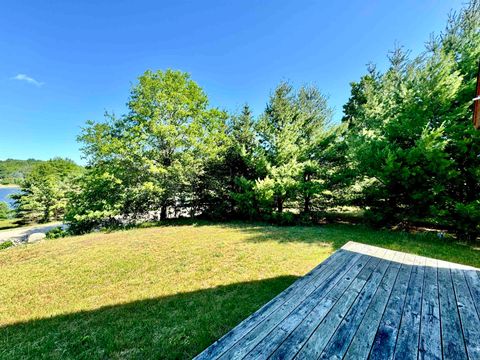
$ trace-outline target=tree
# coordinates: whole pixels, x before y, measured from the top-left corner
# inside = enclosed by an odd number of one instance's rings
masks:
[[[298,193],[301,203],[300,207],[304,214],[309,214],[314,200],[324,189],[325,182],[323,176],[328,171],[325,166],[326,164],[325,152],[335,139],[336,132],[327,130],[331,119],[332,111],[328,106],[327,99],[315,86],[302,86],[298,92],[296,101],[298,110],[298,120],[300,123],[297,144],[299,147],[299,154],[298,161],[300,165],[300,170],[298,182]]]
[[[48,222],[54,220],[61,220],[65,212],[67,201],[68,192],[71,191],[71,186],[74,178],[80,175],[83,169],[72,161],[68,159],[56,158],[44,162],[37,163],[21,184],[21,192],[11,196],[15,201],[15,210],[17,215],[23,223],[40,222]]]
[[[326,134],[331,115],[331,111],[328,107],[326,99],[316,87],[310,86],[303,86],[296,92],[289,83],[283,82],[274,90],[266,109],[258,124],[258,130],[262,155],[266,164],[266,178],[257,181],[256,188],[260,197],[266,205],[275,206],[277,213],[282,213],[285,202],[301,199],[303,212],[310,212],[312,199],[320,190],[319,183],[317,178],[319,166],[316,156],[319,149],[319,145]]]
[[[11,211],[10,210],[8,205],[6,202],[0,201],[0,219],[8,219],[10,216]]]
[[[471,104],[480,54],[480,9],[478,1],[473,1],[458,14],[451,17],[445,31],[439,36],[433,36],[428,43],[426,52],[411,60],[401,48],[396,48],[390,55],[390,68],[383,74],[371,70],[357,83],[353,83],[351,97],[344,108],[345,112],[344,120],[349,128],[346,138],[349,145],[350,161],[354,166],[361,195],[358,203],[367,208],[369,216],[379,224],[407,224],[419,221],[426,221],[451,226],[460,238],[474,241],[480,232],[479,224],[480,216],[480,190],[478,180],[480,165],[480,136],[471,125]]]
[[[472,107],[472,98],[475,93],[476,79],[480,54],[480,1],[472,1],[459,12],[451,16],[444,32],[432,40],[433,44],[430,48],[431,53],[435,54],[441,52],[451,60],[451,71],[456,73],[461,79],[457,94],[451,104],[450,117],[445,123],[445,137],[449,140],[446,149],[449,157],[452,161],[452,176],[446,185],[446,196],[444,204],[442,204],[440,214],[445,221],[455,229],[458,237],[474,242],[480,234],[480,173],[480,132],[471,127]]]
[[[445,152],[446,142],[443,136],[446,111],[458,88],[459,78],[453,73],[451,77],[441,76],[443,83],[438,83],[427,68],[432,60],[424,62],[420,59],[409,61],[406,54],[398,47],[390,56],[391,65],[388,71],[379,77],[376,84],[364,84],[363,100],[360,104],[361,109],[356,111],[357,117],[349,123],[356,131],[350,134],[352,160],[357,166],[358,179],[363,185],[364,203],[368,208],[372,219],[383,224],[402,223],[433,215],[433,204],[440,200],[443,189],[440,179],[449,176],[449,162]]]
[[[231,116],[228,126],[227,132],[229,139],[229,145],[226,151],[224,163],[225,173],[224,189],[227,191],[227,196],[229,200],[230,213],[234,216],[242,218],[253,218],[259,214],[259,207],[258,200],[254,192],[255,180],[263,176],[262,164],[259,158],[259,150],[257,136],[255,127],[256,122],[248,105],[245,104],[240,114]]]
[[[25,160],[5,159],[7,160],[0,160],[0,183],[5,184],[20,184],[23,179],[30,173],[34,166],[43,161],[31,159]]]
[[[88,219],[91,225],[93,213],[98,215],[98,221],[103,221],[102,217],[107,215],[111,218],[117,215],[143,216],[150,212],[159,210],[161,220],[166,218],[168,209],[176,209],[179,205],[190,208],[192,215],[201,210],[202,206],[199,195],[204,184],[201,179],[204,173],[206,163],[216,160],[225,149],[225,126],[226,114],[218,109],[208,108],[208,100],[202,89],[185,73],[168,70],[155,72],[146,71],[132,89],[128,105],[129,113],[118,118],[107,114],[106,121],[97,123],[90,121],[79,138],[84,145],[83,150],[88,160],[90,170],[83,179],[78,201],[88,204],[82,200],[86,192],[97,210],[72,206],[68,219],[73,222],[80,222]],[[124,196],[109,195],[99,191],[98,196],[108,196],[108,199],[95,199],[95,193],[88,192],[89,182],[100,183],[111,180]],[[105,208],[97,207],[104,202]],[[71,203],[75,204],[77,200],[73,199]]]
[[[259,121],[257,129],[259,136],[262,155],[265,159],[267,176],[263,179],[257,181],[256,190],[266,207],[274,207],[279,214],[283,212],[285,202],[293,198],[296,190],[296,178],[300,170],[297,161],[299,154],[299,146],[297,142],[301,125],[300,121],[293,87],[285,81],[277,86],[272,95],[265,111]]]

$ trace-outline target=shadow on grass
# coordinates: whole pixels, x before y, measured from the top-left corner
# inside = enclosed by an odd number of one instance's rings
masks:
[[[136,359],[185,359],[193,357],[295,281],[296,276],[282,276],[264,280],[235,284],[165,297],[136,301],[131,303],[107,306],[95,310],[63,315],[0,327],[0,359],[36,359],[40,358],[57,359],[103,359],[107,358]]]

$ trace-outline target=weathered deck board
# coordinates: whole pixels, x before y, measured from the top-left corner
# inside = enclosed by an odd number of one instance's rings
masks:
[[[442,332],[443,354],[445,358],[450,359],[459,359],[457,360],[467,359],[466,348],[460,321],[459,313],[456,301],[450,270],[447,264],[439,263],[438,276],[440,299],[441,326]]]
[[[292,312],[304,301],[309,301],[314,300],[321,293],[330,289],[350,268],[360,258],[356,255],[348,258],[347,262],[337,266],[331,271],[327,271],[319,282],[321,285],[317,287],[313,284],[308,284],[312,286],[306,286],[306,291],[300,291],[287,301],[277,310],[255,328],[247,334],[241,339],[236,344],[220,357],[222,359],[231,359],[242,358],[248,354],[261,340],[275,328],[277,324],[287,317]]]
[[[421,328],[419,348],[419,360],[437,360],[442,359],[442,348],[440,324],[439,296],[438,289],[437,266],[437,261],[432,259],[426,259],[426,263],[424,284],[422,304],[422,311]]]
[[[403,360],[413,360],[417,359],[418,345],[420,330],[421,311],[424,280],[424,268],[425,260],[417,257],[412,273],[407,293],[399,331],[397,338],[395,349],[394,359]]]
[[[415,257],[411,255],[405,256],[406,266],[401,269],[391,294],[390,298],[375,336],[374,342],[370,352],[370,358],[379,360],[390,359],[393,357],[396,340],[404,305],[412,270]]]
[[[283,342],[271,356],[272,359],[289,359],[293,358],[303,345],[307,341],[309,337],[331,309],[341,297],[345,291],[353,281],[359,272],[366,266],[369,261],[368,257],[364,256],[361,261],[357,262],[354,269],[346,275],[341,283],[327,295],[324,300],[315,307],[295,330],[289,334],[285,341]]]
[[[213,359],[218,357],[233,346],[239,340],[247,333],[253,329],[295,294],[309,284],[316,280],[328,268],[330,264],[334,264],[335,262],[342,263],[348,258],[346,253],[342,251],[338,251],[331,256],[302,278],[298,280],[283,292],[269,302],[249,317],[243,321],[233,329],[199,355],[197,357],[198,360],[205,359]]]
[[[384,261],[377,267],[357,298],[354,303],[350,308],[347,314],[343,319],[341,323],[320,356],[321,359],[328,359],[338,357],[343,357],[347,350],[350,343],[366,313],[366,312],[386,273],[391,264],[391,258]],[[390,256],[387,252],[386,257]]]
[[[394,261],[384,278],[365,316],[357,330],[356,334],[351,343],[347,352],[346,357],[351,358],[358,358],[363,359],[368,357],[372,345],[383,313],[387,305],[391,292],[396,280],[401,266],[404,267],[407,265]],[[393,259],[403,261],[405,254],[400,254],[399,258]]]
[[[196,357],[196,359],[415,359],[480,359],[480,278],[478,269],[356,243],[350,242],[261,308]]]
[[[468,355],[472,359],[480,359],[480,329],[479,325],[480,321],[473,302],[470,291],[466,282],[464,273],[458,269],[451,269],[452,278],[458,307]]]

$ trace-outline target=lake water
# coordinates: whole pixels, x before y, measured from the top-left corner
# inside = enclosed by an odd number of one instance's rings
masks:
[[[16,187],[0,187],[0,201],[7,202],[12,208],[13,203],[13,200],[9,198],[10,193],[11,194],[18,193],[20,190],[20,188]]]

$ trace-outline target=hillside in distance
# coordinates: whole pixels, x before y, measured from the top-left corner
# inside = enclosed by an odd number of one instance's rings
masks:
[[[18,184],[33,170],[34,166],[44,161],[41,160],[31,159],[24,160],[12,159],[7,159],[5,160],[0,160],[0,184]]]

